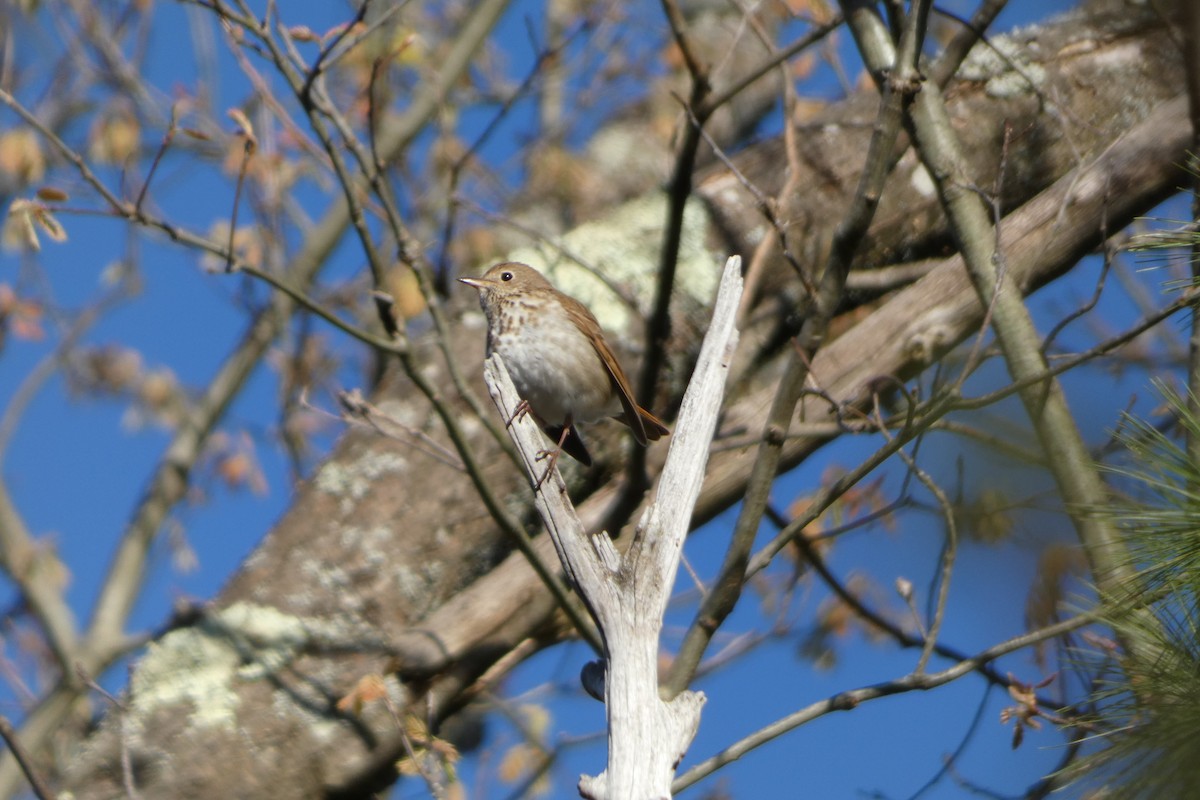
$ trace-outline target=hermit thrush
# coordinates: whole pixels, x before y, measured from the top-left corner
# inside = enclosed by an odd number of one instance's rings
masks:
[[[578,301],[554,288],[540,273],[525,264],[510,262],[491,267],[482,278],[459,278],[462,282],[477,289],[488,323],[487,352],[500,354],[523,401],[517,413],[531,412],[545,433],[558,444],[558,451],[551,453],[552,464],[562,449],[587,466],[592,460],[575,425],[611,416],[629,427],[641,446],[670,432],[656,416],[637,405],[628,379],[612,351],[596,318]]]

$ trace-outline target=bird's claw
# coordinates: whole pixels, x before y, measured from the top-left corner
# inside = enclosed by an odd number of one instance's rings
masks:
[[[535,457],[535,462],[540,462],[544,460],[548,460],[545,470],[535,483],[533,487],[535,492],[539,490],[542,485],[554,470],[559,456],[562,452],[561,448],[553,450],[545,449],[538,451]]]
[[[526,415],[530,413],[531,409],[527,400],[522,399],[518,404],[512,415],[506,424],[506,427],[510,427]]]

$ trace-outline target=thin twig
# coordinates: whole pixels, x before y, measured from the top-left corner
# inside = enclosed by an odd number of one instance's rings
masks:
[[[143,207],[148,191],[161,160],[172,142],[177,130],[177,105],[173,105],[171,114],[170,123],[153,158],[145,179],[134,205],[135,211],[140,211]]]
[[[14,728],[6,716],[0,715],[0,735],[5,741],[29,783],[34,793],[39,800],[55,800],[56,796],[36,769],[28,753],[20,741]]]
[[[842,692],[784,717],[729,746],[716,755],[696,765],[677,778],[672,787],[673,791],[679,792],[760,746],[808,722],[833,712],[851,710],[868,701],[913,691],[924,691],[949,683],[978,669],[1005,655],[1095,622],[1099,616],[1099,612],[1089,612],[1073,617],[1051,626],[1018,636],[994,646],[939,672],[920,674],[913,673],[895,680]]]
[[[355,390],[339,392],[338,398],[344,410],[343,414],[338,419],[364,424],[384,436],[407,444],[445,465],[459,472],[465,472],[465,467],[457,455],[433,439],[423,431],[404,424],[393,416],[387,414],[364,398],[359,390]],[[325,414],[333,415],[309,403],[306,397],[302,396],[300,402],[303,407]],[[401,437],[389,431],[382,422],[403,432],[405,436]]]
[[[901,448],[896,453],[909,469],[934,497],[941,511],[946,530],[946,540],[942,555],[942,568],[938,585],[939,589],[935,609],[915,671],[918,675],[924,673],[938,639],[948,602],[950,581],[957,553],[958,539],[957,523],[953,507],[940,487],[926,471],[917,465],[915,459]],[[890,440],[892,438],[885,427],[881,425],[879,429],[881,434]],[[882,418],[876,394],[875,417]]]
[[[685,29],[686,23],[676,0],[662,0],[662,4],[671,32],[674,41],[681,53],[688,72],[694,85],[701,84],[707,85],[709,78],[709,67],[701,62],[699,56],[695,51]]]
[[[226,272],[233,272],[235,256],[235,243],[240,199],[244,184],[248,166],[256,150],[256,142],[249,131],[244,131],[243,156],[239,167],[229,225],[229,233],[226,254]]]
[[[122,771],[122,781],[126,796],[130,800],[140,800],[141,796],[136,787],[128,738],[130,722],[128,706],[101,686],[83,669],[81,664],[76,666],[76,674],[83,684],[106,699],[118,714],[120,732],[118,737],[120,742],[120,760]]]
[[[1115,248],[1110,243],[1108,232],[1108,208],[1107,203],[1102,210],[1100,226],[1103,254],[1101,271],[1090,299],[1058,321],[1045,337],[1039,350],[1044,358],[1050,351],[1057,337],[1068,325],[1092,311],[1098,303],[1105,287],[1107,278],[1112,266],[1115,252]]]

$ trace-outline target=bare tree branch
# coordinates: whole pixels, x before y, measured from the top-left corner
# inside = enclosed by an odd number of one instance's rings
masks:
[[[672,787],[674,791],[680,791],[756,748],[807,722],[833,712],[851,710],[868,701],[907,692],[929,690],[956,680],[1004,655],[1055,637],[1095,622],[1101,615],[1097,612],[1090,612],[1073,617],[1051,626],[1018,636],[989,648],[946,669],[931,673],[914,672],[892,681],[842,692],[792,713],[740,740],[716,755],[691,768],[677,779]]]

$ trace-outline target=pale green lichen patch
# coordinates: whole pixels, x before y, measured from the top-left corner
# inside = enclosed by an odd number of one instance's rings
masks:
[[[314,557],[304,561],[301,568],[304,574],[318,585],[327,593],[336,593],[343,602],[355,596],[351,594],[343,595],[339,594],[345,592],[353,586],[350,574],[340,566],[328,563],[323,557]]]
[[[634,316],[626,302],[608,287],[605,281],[618,285],[638,305],[637,314],[644,315],[651,308],[655,294],[667,200],[663,193],[653,193],[626,203],[606,217],[579,226],[564,235],[555,247],[548,243],[514,250],[507,256],[512,260],[525,262],[547,275],[559,289],[583,302],[607,330],[614,333],[626,332]],[[722,259],[708,250],[707,241],[711,220],[702,201],[693,198],[686,204],[674,290],[687,294],[698,303],[706,305],[712,300],[719,277]],[[605,277],[603,281],[593,273],[592,268]]]
[[[398,454],[384,450],[372,450],[353,460],[345,461],[332,460],[325,463],[316,474],[316,485],[320,490],[341,498],[340,509],[343,513],[348,513],[358,501],[368,493],[374,480],[385,474],[401,472],[407,467],[407,461]]]
[[[340,546],[344,550],[371,554],[378,553],[392,541],[392,531],[387,526],[374,526],[367,528],[363,528],[347,524],[342,530],[339,539]]]
[[[159,708],[184,703],[192,704],[191,721],[198,727],[233,727],[239,698],[232,690],[232,682],[240,659],[234,649],[200,629],[187,629],[170,633],[160,641],[151,645],[134,674],[131,684],[131,696],[134,712],[133,719],[139,719]]]
[[[235,687],[236,682],[260,679],[286,666],[313,635],[312,626],[299,618],[269,607],[246,603],[238,603],[207,617],[198,625],[174,631],[149,646],[131,680],[131,701],[135,719],[140,719],[158,709],[183,704],[191,705],[190,723],[197,727],[234,727],[239,700]]]
[[[437,594],[431,590],[443,577],[445,570],[444,565],[437,561],[426,561],[414,566],[398,563],[392,565],[392,571],[397,588],[408,602],[419,612],[425,612]]]
[[[1045,82],[1046,72],[1042,66],[1031,59],[1029,52],[1024,44],[1008,36],[998,36],[990,40],[990,45],[982,43],[973,48],[957,73],[962,79],[985,82],[985,90],[989,96],[997,98],[1008,98],[1030,93]]]
[[[266,606],[237,603],[216,616],[214,627],[219,634],[224,634],[237,648],[246,660],[238,669],[238,677],[247,680],[258,679],[276,672],[291,662],[297,652],[311,637],[309,626],[300,618]]]

